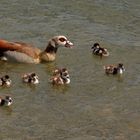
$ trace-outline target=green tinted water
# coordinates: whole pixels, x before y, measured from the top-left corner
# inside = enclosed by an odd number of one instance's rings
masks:
[[[55,35],[61,34],[67,36],[75,45],[74,49],[59,48],[56,61],[52,63],[34,65],[30,64],[0,63],[0,71],[1,75],[8,73],[13,81],[12,87],[8,88],[0,88],[0,96],[7,94],[11,95],[14,101],[13,105],[9,108],[4,107],[0,108],[0,140],[12,139],[17,140],[21,139],[46,140],[101,140],[105,139],[110,140],[139,139],[140,135],[140,97],[139,93],[140,87],[140,41],[139,42],[140,34],[140,4],[139,0],[130,1],[130,0],[117,1],[113,0],[105,1],[101,0],[59,1],[55,0],[47,1],[43,0],[31,1],[1,0],[0,5],[0,14],[1,18],[0,23],[0,37],[12,41],[22,41],[30,43],[42,49],[46,47],[48,39]],[[57,87],[53,87],[49,82],[52,70],[57,67],[67,67],[70,72],[71,80],[71,84],[67,86]],[[106,76],[103,70],[103,66],[107,64],[113,64],[119,62],[124,63],[126,71],[122,77],[114,76]],[[30,86],[23,84],[20,77],[23,73],[35,71],[40,76],[40,84],[36,86]],[[107,48],[110,52],[110,57],[101,59],[92,55],[91,48],[94,42],[99,42],[102,46]]]

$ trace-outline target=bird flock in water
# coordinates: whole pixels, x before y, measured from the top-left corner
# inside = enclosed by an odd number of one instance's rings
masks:
[[[8,42],[10,41],[0,39],[0,61],[11,61],[11,60],[24,63],[34,63],[47,62],[54,61],[56,57],[57,49],[58,51],[59,46],[63,46],[67,48],[71,48],[74,47],[73,43],[68,40],[65,36],[60,35],[54,37],[48,41],[48,44],[45,50],[43,51],[30,45],[26,43],[20,42]],[[52,76],[50,79],[50,83],[53,85],[62,85],[69,84],[70,82],[70,77],[69,72],[67,68],[57,68],[52,72]],[[122,74],[125,70],[124,65],[121,63],[119,63],[115,65],[108,65],[104,66],[105,73],[108,75],[110,74],[114,75],[118,74]],[[30,73],[26,73],[21,76],[21,78],[24,83],[36,85],[39,84],[39,76],[34,72]],[[106,57],[109,56],[109,53],[107,49],[102,47],[101,47],[99,43],[95,43],[91,48],[93,54],[98,56],[102,58],[102,57]],[[5,75],[1,77],[0,78],[0,86],[9,87],[11,86],[12,82],[12,81],[9,76],[10,75]],[[13,102],[12,98],[10,96],[6,95],[5,97],[0,97],[0,106],[10,106]]]

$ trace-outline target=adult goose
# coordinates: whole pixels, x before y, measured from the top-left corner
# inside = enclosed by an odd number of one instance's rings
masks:
[[[10,60],[19,62],[28,63],[39,63],[44,61],[49,62],[49,61],[53,61],[55,60],[57,51],[59,46],[63,46],[67,48],[72,48],[74,46],[73,43],[68,40],[65,36],[59,35],[60,36],[55,36],[48,41],[48,44],[45,50],[43,51],[40,50],[40,49],[30,45],[26,43],[20,42],[11,42],[4,40],[0,39],[0,59],[5,61],[9,61]]]

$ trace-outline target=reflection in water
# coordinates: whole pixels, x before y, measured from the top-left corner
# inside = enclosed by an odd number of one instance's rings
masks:
[[[53,85],[51,86],[55,92],[63,94],[66,94],[67,92],[70,88],[70,86],[68,85]]]
[[[119,75],[117,76],[118,78],[118,82],[124,82],[124,75]]]
[[[3,112],[1,113],[0,114],[3,115],[4,115],[11,116],[13,111],[12,106],[8,107],[10,106],[3,106],[1,107],[0,108],[0,112]],[[4,117],[5,116],[3,116],[3,117]]]
[[[52,71],[54,71],[54,70],[57,66],[56,62],[50,62],[44,65],[46,66],[44,67],[47,74],[52,75]]]
[[[38,86],[40,85],[36,85],[27,83],[23,83],[26,87],[30,88],[31,93],[32,92],[36,90],[37,86]]]

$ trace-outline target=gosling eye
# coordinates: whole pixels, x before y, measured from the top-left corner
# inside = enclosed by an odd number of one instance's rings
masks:
[[[66,76],[69,74],[65,73],[62,75]]]
[[[11,103],[12,101],[10,98],[9,102]]]
[[[7,75],[4,76],[6,77],[4,78],[9,79],[9,76]]]
[[[59,41],[63,42],[67,40],[64,38],[59,38]]]

